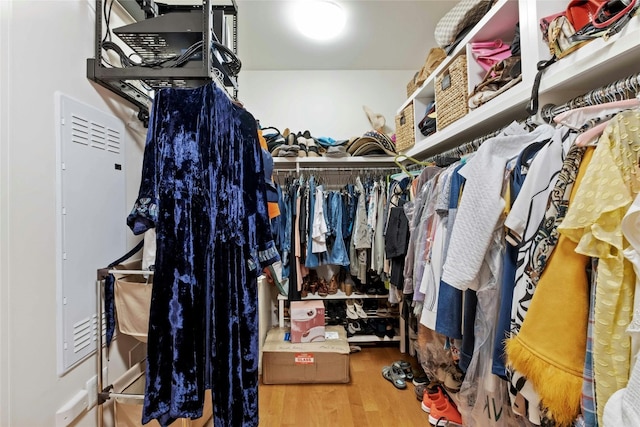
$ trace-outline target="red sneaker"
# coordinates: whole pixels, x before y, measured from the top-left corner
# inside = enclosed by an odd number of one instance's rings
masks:
[[[442,401],[447,400],[441,388],[436,386],[435,389],[425,388],[421,405],[422,410],[426,412],[426,413],[430,413],[434,403],[437,402],[441,403]]]
[[[430,409],[429,418],[429,422],[436,427],[453,426],[463,427],[461,415],[454,404],[447,397],[440,401],[434,401]]]

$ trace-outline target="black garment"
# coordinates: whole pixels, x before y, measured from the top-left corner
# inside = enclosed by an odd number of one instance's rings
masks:
[[[195,89],[162,89],[155,96],[151,113],[142,169],[142,179],[138,198],[127,222],[136,235],[152,227],[156,227],[157,251],[149,322],[146,385],[142,424],[156,418],[163,427],[178,418],[196,418],[201,416],[205,389],[212,389],[215,427],[258,426],[257,369],[258,358],[257,279],[260,269],[278,260],[279,256],[271,239],[262,160],[255,119],[245,110],[233,104],[214,83]]]
[[[392,207],[390,210],[385,239],[385,250],[386,256],[391,262],[391,268],[390,283],[398,288],[402,289],[404,285],[404,275],[403,275],[405,259],[409,238],[409,226],[407,217],[402,207]]]
[[[298,301],[301,297],[300,292],[298,289],[298,276],[297,278],[298,265],[295,253],[295,248],[299,243],[296,238],[295,228],[296,220],[299,214],[297,211],[297,202],[299,185],[291,185],[289,189],[289,197],[291,217],[291,231],[290,229],[291,241],[289,255],[289,264],[290,268],[289,279],[289,284],[288,301]]]

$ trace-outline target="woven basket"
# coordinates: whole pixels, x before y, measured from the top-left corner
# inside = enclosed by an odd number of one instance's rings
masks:
[[[401,152],[407,150],[415,145],[415,131],[414,120],[413,101],[409,105],[404,108],[400,114],[395,117],[396,127],[396,151]]]
[[[406,89],[407,91],[407,98],[408,98],[417,90],[418,86],[415,81],[418,76],[419,72],[416,72],[411,78],[409,82],[408,81]]]
[[[451,64],[436,77],[435,86],[435,97],[437,112],[437,131],[441,130],[467,114],[469,110],[468,105],[467,68],[466,55],[460,55],[451,62]]]

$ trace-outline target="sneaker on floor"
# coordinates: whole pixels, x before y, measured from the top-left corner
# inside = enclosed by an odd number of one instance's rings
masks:
[[[461,415],[453,403],[446,397],[440,401],[434,401],[430,409],[429,417],[429,421],[431,425],[438,427],[452,426],[459,427],[463,427]]]
[[[424,370],[420,368],[413,368],[413,377],[412,381],[414,385],[414,386],[425,385],[429,383],[430,381],[429,377],[425,374]]]
[[[422,402],[424,397],[424,394],[426,390],[427,384],[419,384],[421,385],[417,385],[414,387],[414,391],[417,399],[418,400]]]
[[[431,413],[433,409],[434,405],[443,403],[448,400],[445,395],[441,388],[437,386],[433,388],[429,386],[426,386],[423,396],[421,407],[423,411],[427,413]]]

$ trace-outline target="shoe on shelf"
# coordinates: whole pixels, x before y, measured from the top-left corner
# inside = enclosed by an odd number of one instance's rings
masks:
[[[363,309],[363,301],[360,299],[356,299],[358,300],[353,300],[353,304],[356,312],[359,318],[365,319],[369,317]]]
[[[363,319],[359,321],[361,323],[362,329],[362,334],[365,335],[375,335],[376,332],[375,329],[368,319]]]
[[[321,277],[322,278],[319,278],[318,290],[317,291],[319,296],[324,297],[326,297],[329,293],[329,291],[327,283],[325,279]]]
[[[354,335],[359,333],[363,331],[359,322],[360,321],[355,320],[356,321],[348,321],[348,325],[347,330],[351,335]]]
[[[446,397],[440,401],[433,401],[432,406],[431,404],[429,415],[429,422],[436,427],[440,426],[443,427],[463,427],[461,415],[452,401]]]
[[[434,386],[430,384],[425,387],[421,406],[422,410],[427,413],[431,413],[434,404],[437,403],[441,404],[447,399],[443,391],[440,387],[436,385]]]
[[[331,278],[331,279],[328,286],[328,293],[329,295],[333,295],[337,293],[339,287],[337,274]]]
[[[305,276],[303,279],[302,287],[301,292],[301,296],[302,298],[306,298],[310,292],[310,285],[309,276]]]
[[[356,311],[354,303],[352,300],[347,300],[346,303],[346,314],[348,318],[353,320],[357,320],[359,317]]]
[[[372,326],[374,330],[374,334],[381,339],[384,339],[386,331],[386,326],[385,322],[380,319],[373,319],[373,324]]]
[[[395,335],[395,329],[392,323],[388,321],[386,322],[384,336],[387,338],[392,339]]]

